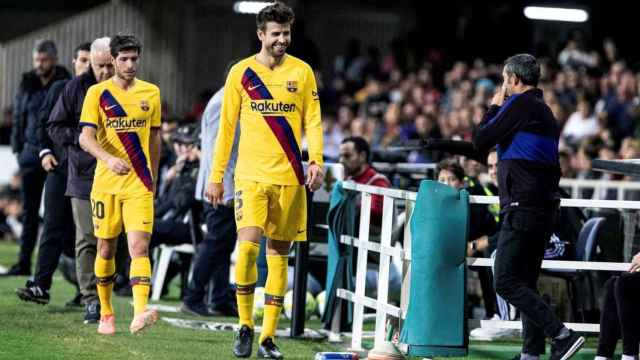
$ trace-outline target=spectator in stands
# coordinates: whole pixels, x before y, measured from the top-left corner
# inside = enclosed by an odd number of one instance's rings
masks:
[[[388,188],[391,184],[387,177],[377,172],[370,163],[370,158],[371,154],[369,145],[365,139],[361,137],[347,137],[342,142],[340,149],[340,162],[343,166],[344,170],[345,179],[361,184],[383,187]],[[373,224],[381,225],[383,205],[383,197],[375,194],[372,198],[371,211],[371,217]]]
[[[234,174],[239,136],[239,126],[236,130],[230,160],[225,171],[223,180],[224,188],[223,203],[215,207],[205,201],[204,195],[211,170],[214,153],[215,142],[220,124],[220,113],[222,104],[224,88],[221,88],[210,100],[203,114],[201,126],[202,132],[202,154],[195,194],[195,198],[203,203],[204,210],[203,217],[207,227],[207,232],[196,253],[192,279],[189,285],[181,307],[182,311],[193,315],[208,316],[222,315],[238,317],[237,304],[235,298],[232,294],[229,282],[230,264],[230,256],[235,247],[237,237],[233,202],[234,194]],[[213,280],[211,292],[211,309],[205,303],[205,293],[211,279]],[[231,65],[236,62],[231,62],[227,68],[227,73]]]
[[[64,67],[57,65],[57,49],[55,43],[50,40],[40,40],[35,45],[33,52],[33,70],[23,74],[14,106],[14,124],[11,141],[12,151],[16,154],[22,177],[21,195],[24,209],[23,216],[24,229],[21,236],[18,262],[9,269],[8,275],[31,275],[31,256],[36,243],[39,227],[39,211],[42,193],[47,172],[41,167],[39,156],[41,149],[37,131],[39,120],[39,110],[45,99],[53,83],[57,81],[70,78],[70,74]]]
[[[600,322],[600,332],[596,360],[609,360],[613,359],[618,340],[622,339],[622,360],[638,360],[640,336],[640,312],[637,305],[640,300],[640,252],[632,258],[629,272],[610,278],[605,284],[605,293]]]
[[[67,178],[65,195],[71,198],[71,208],[75,225],[75,235],[76,275],[82,297],[81,301],[85,306],[85,323],[95,323],[99,320],[100,307],[97,294],[94,267],[97,248],[97,240],[94,234],[90,196],[96,162],[95,158],[83,150],[79,145],[80,128],[78,126],[84,98],[89,87],[95,84],[109,79],[114,73],[109,45],[110,38],[105,37],[94,40],[90,47],[90,70],[68,82],[55,105],[47,123],[49,135],[56,146],[63,148],[68,158]]]
[[[57,116],[53,109],[69,80],[64,79],[56,81],[52,84],[40,108],[36,130],[39,147],[39,156],[42,167],[47,173],[44,195],[44,224],[38,247],[38,256],[36,266],[36,271],[33,281],[28,280],[24,287],[16,290],[18,297],[24,301],[29,301],[47,305],[50,298],[49,291],[52,284],[53,275],[63,254],[68,260],[65,264],[72,263],[75,256],[75,234],[73,217],[68,216],[72,211],[70,199],[65,194],[67,183],[67,153],[63,146],[54,143],[46,130],[47,122],[51,115]],[[73,64],[76,78],[87,72],[88,64],[85,60],[86,54],[90,49],[90,43],[83,43],[76,48],[76,53]],[[80,289],[76,285],[77,291],[75,298],[66,305],[72,306],[82,306]]]
[[[200,220],[200,207],[194,196],[200,159],[199,140],[199,127],[195,124],[180,126],[174,136],[173,140],[176,151],[176,163],[166,172],[172,176],[165,192],[157,197],[154,202],[154,214],[155,218],[151,238],[150,249],[162,244],[177,245],[185,243],[192,243],[192,231],[196,231]],[[189,254],[179,254],[178,258],[171,263],[163,286],[162,296],[169,292],[169,284],[175,275],[182,274],[183,284],[185,286],[191,258]]]
[[[592,107],[588,100],[584,98],[579,98],[577,106],[577,110],[570,115],[562,131],[562,137],[570,144],[574,145],[578,144],[583,140],[594,136],[598,134],[600,127],[596,117],[592,110]]]

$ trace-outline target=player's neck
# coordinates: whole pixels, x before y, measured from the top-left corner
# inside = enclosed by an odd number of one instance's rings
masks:
[[[262,49],[256,56],[256,60],[263,65],[267,67],[272,70],[283,63],[286,56],[286,52],[283,56],[279,57],[275,57],[270,55],[266,50]]]
[[[131,88],[135,83],[135,78],[130,79],[132,80],[123,79],[116,75],[112,79],[115,85],[125,91]]]

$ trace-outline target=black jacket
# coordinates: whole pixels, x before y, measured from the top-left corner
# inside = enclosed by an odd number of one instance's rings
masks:
[[[558,189],[560,174],[558,155],[559,126],[549,107],[544,103],[542,91],[538,89],[533,89],[511,96],[501,107],[493,105],[488,110],[474,135],[473,144],[484,153],[497,144],[498,160],[498,178],[500,203],[502,211],[522,209],[547,210],[556,206],[559,198]]]
[[[154,209],[156,218],[160,218],[164,220],[171,220],[180,222],[186,214],[197,202],[195,198],[195,191],[199,166],[199,161],[185,162],[184,166],[176,178],[172,180],[166,192],[155,200]]]
[[[57,81],[68,79],[72,76],[63,66],[56,66],[54,76],[44,87],[34,70],[24,73],[14,103],[14,122],[12,130],[11,139],[12,151],[18,155],[18,162],[21,168],[31,168],[40,166],[39,154],[43,147],[41,143],[42,135],[39,131],[42,131],[41,122],[41,114],[40,110],[44,103],[48,92]]]
[[[66,149],[68,160],[68,174],[66,195],[82,199],[88,200],[90,195],[96,162],[94,157],[80,148],[79,141],[80,129],[78,125],[82,109],[84,98],[89,87],[97,83],[93,71],[90,70],[68,82],[64,88],[48,118],[47,125],[48,134],[55,145]]]

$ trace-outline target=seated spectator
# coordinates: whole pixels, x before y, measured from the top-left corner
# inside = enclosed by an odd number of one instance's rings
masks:
[[[383,187],[388,188],[391,184],[387,177],[375,170],[370,163],[371,151],[368,143],[363,137],[348,137],[343,140],[340,149],[340,162],[343,166],[345,179],[361,184]],[[373,224],[380,225],[382,220],[383,200],[383,196],[377,195],[372,196],[371,213],[371,219]]]
[[[177,156],[175,164],[167,170],[167,174],[172,174],[172,181],[167,183],[167,190],[157,198],[154,203],[155,219],[151,239],[150,248],[163,244],[170,244],[174,245],[191,242],[191,231],[189,223],[184,221],[186,216],[198,203],[194,196],[199,164],[198,133],[196,126],[184,126],[178,130],[173,140],[177,150]],[[168,291],[167,285],[177,273],[187,271],[190,263],[190,256],[180,257],[180,262],[170,267],[162,290]]]
[[[600,129],[597,119],[588,100],[582,98],[578,100],[577,110],[569,116],[568,120],[562,131],[562,136],[569,144],[576,145],[585,139],[597,135]]]

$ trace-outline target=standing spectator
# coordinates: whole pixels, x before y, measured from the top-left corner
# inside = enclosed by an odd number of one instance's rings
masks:
[[[10,268],[7,275],[31,275],[31,256],[37,240],[39,221],[38,213],[40,206],[42,193],[46,177],[46,172],[41,166],[39,156],[40,148],[38,135],[39,111],[53,83],[57,81],[70,78],[70,74],[64,67],[57,65],[57,49],[55,43],[50,40],[40,40],[35,45],[33,52],[33,70],[23,74],[14,106],[14,124],[11,141],[12,151],[16,154],[21,173],[22,181],[21,192],[23,207],[23,222],[24,228],[20,240],[20,249],[17,263]]]
[[[229,274],[230,268],[230,256],[235,247],[237,236],[233,204],[234,190],[234,173],[240,129],[236,127],[230,159],[226,169],[223,181],[224,187],[223,203],[215,207],[205,200],[204,194],[211,169],[214,153],[214,146],[220,125],[220,114],[224,91],[222,87],[210,100],[203,115],[201,127],[202,153],[195,195],[196,199],[204,202],[204,217],[207,227],[207,233],[197,252],[192,279],[188,287],[181,309],[186,313],[203,316],[223,315],[228,316],[238,316],[237,306],[235,300],[230,294]],[[213,277],[213,285],[211,301],[212,309],[208,308],[204,302],[205,288]]]
[[[39,154],[42,167],[47,173],[44,196],[45,209],[44,216],[44,224],[39,243],[36,271],[33,281],[27,280],[25,287],[15,290],[21,300],[47,304],[50,297],[49,292],[52,282],[53,274],[57,267],[63,252],[67,258],[73,259],[75,255],[74,225],[73,218],[67,215],[72,212],[70,199],[65,196],[65,192],[67,180],[67,154],[63,147],[53,143],[46,130],[46,124],[54,107],[69,80],[63,79],[52,84],[39,111],[37,130],[38,141],[40,149]],[[73,62],[76,78],[86,72],[88,68],[88,63],[85,59],[90,43],[84,43],[77,47]],[[80,306],[81,295],[78,288],[76,297],[66,305]]]
[[[114,72],[109,47],[109,37],[103,37],[95,40],[91,45],[91,63],[90,70],[70,81],[66,86],[57,102],[47,123],[49,135],[55,144],[65,149],[68,159],[68,174],[65,195],[71,197],[71,207],[76,228],[75,237],[76,273],[82,297],[81,301],[85,306],[85,323],[94,323],[99,320],[100,308],[97,294],[94,267],[96,252],[97,240],[94,234],[90,196],[96,162],[95,158],[80,148],[79,141],[80,129],[78,125],[85,95],[90,86],[108,79],[113,76]]]

